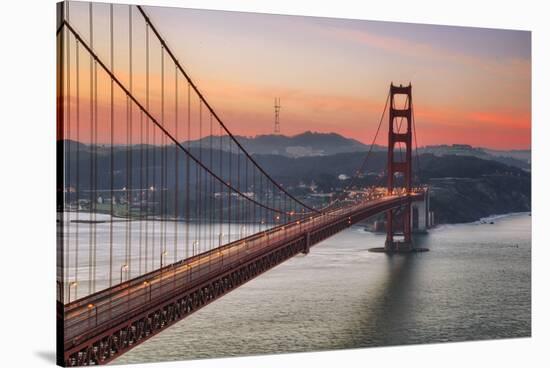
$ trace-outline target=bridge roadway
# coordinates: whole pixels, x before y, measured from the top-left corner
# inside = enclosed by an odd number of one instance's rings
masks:
[[[424,192],[416,192],[409,195],[404,194],[385,196],[315,215],[269,229],[178,262],[82,298],[64,306],[64,348],[66,365],[103,364],[158,332],[153,331],[122,349],[107,347],[103,353],[97,353],[105,343],[98,344],[99,339],[116,332],[118,328],[137,316],[149,316],[152,311],[169,298],[184,294],[188,291],[225,274],[288,244],[299,244],[299,249],[285,258],[287,259],[301,251],[305,253],[309,252],[309,246],[319,242],[363,219],[422,197]],[[250,279],[284,261],[284,259],[253,275]],[[196,308],[192,308],[186,315],[209,303],[209,300]],[[223,292],[212,300],[235,288],[231,283],[229,290]]]

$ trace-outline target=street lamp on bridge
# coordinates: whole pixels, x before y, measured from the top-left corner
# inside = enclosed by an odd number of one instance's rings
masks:
[[[68,301],[70,304],[71,300],[71,288],[74,287],[78,286],[78,282],[76,281],[74,281],[70,283],[68,289]]]
[[[120,283],[122,283],[123,277],[123,272],[127,272],[128,270],[128,266],[127,264],[123,264],[120,269]]]
[[[92,310],[95,309],[95,325],[97,328],[98,320],[98,313],[97,306],[95,305],[90,303],[87,307],[88,307],[89,315],[90,313],[89,317],[91,317]]]
[[[168,254],[167,250],[165,250],[161,253],[160,262],[160,266],[162,269],[163,265],[163,261],[164,259]]]

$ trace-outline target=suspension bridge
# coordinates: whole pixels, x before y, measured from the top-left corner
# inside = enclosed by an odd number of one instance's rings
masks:
[[[231,132],[188,74],[159,30],[141,6],[63,2],[58,5],[57,135],[58,143],[57,211],[58,215],[57,292],[57,335],[58,363],[67,367],[105,364],[243,284],[300,253],[308,254],[311,246],[372,216],[385,213],[386,242],[379,250],[387,252],[416,252],[410,233],[416,228],[425,228],[429,221],[427,188],[414,183],[413,163],[416,140],[411,85],[391,85],[373,142],[362,163],[345,189],[324,203],[309,203],[267,173]],[[366,186],[361,179],[386,116],[388,120],[388,165],[376,183]],[[77,21],[87,27],[76,28]]]

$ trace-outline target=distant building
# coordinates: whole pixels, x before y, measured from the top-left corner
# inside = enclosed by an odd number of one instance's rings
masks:
[[[331,197],[335,194],[331,192],[327,193],[315,193],[308,195],[312,197],[323,198]]]
[[[316,191],[318,187],[316,183],[312,180],[310,184],[310,189],[312,192],[316,192]]]
[[[292,157],[304,157],[319,156],[323,156],[324,152],[321,150],[316,150],[311,147],[301,146],[290,146],[285,149],[287,156],[288,155]]]
[[[472,146],[467,144],[453,144],[452,147],[458,149],[472,149]]]

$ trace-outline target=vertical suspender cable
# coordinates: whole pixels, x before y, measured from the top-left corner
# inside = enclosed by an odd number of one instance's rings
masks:
[[[91,152],[90,157],[89,180],[89,209],[90,213],[89,232],[88,257],[88,294],[92,294],[92,286],[93,242],[93,232],[95,225],[93,220],[92,222],[92,213],[94,212],[93,205],[94,205],[93,186],[94,166],[93,164],[95,155],[94,154],[93,126],[94,122],[93,105],[93,58],[90,53],[89,72],[90,86],[89,91],[90,97],[89,102],[90,100],[90,125],[91,145],[90,150]],[[92,4],[90,1],[89,6],[89,22],[90,46],[93,47],[93,25]]]
[[[147,121],[146,128],[146,154],[145,173],[146,177],[145,188],[146,213],[145,230],[145,249],[144,268],[144,272],[148,273],[148,254],[149,232],[149,218],[151,198],[150,183],[150,177],[149,173],[150,159],[149,132],[149,118],[147,115],[146,120]],[[146,23],[145,33],[146,33],[145,45],[146,53],[146,107],[149,111],[149,24]]]
[[[188,156],[186,156],[186,209],[185,207],[186,215],[186,245],[185,243],[186,251],[186,258],[188,258],[190,253],[189,251],[190,231],[190,173],[190,160]],[[191,149],[191,126],[190,128],[191,120],[191,115],[190,111],[191,107],[190,96],[190,86],[188,82],[187,87],[187,145],[189,152]]]
[[[228,189],[228,207],[229,205],[228,212],[228,243],[232,242],[231,241],[232,219],[232,188],[231,186],[233,185],[232,178],[232,163],[233,159],[232,146],[232,142],[233,141],[229,140],[229,165],[228,180],[231,185]]]
[[[214,201],[215,197],[214,193],[215,191],[213,178],[214,177],[210,176],[210,192],[209,190],[210,197],[209,201],[210,203],[209,214],[210,222],[209,249],[213,249],[213,240],[214,218]],[[213,169],[213,127],[212,114],[210,114],[210,136],[209,141],[210,151],[209,149],[210,168]],[[209,256],[209,271],[211,266],[211,253]]]
[[[237,199],[237,210],[236,214],[237,219],[236,220],[239,227],[238,231],[239,231],[237,238],[243,237],[242,231],[243,229],[243,225],[241,222],[240,212],[241,208],[241,203],[240,199]],[[237,176],[236,180],[237,184],[237,188],[241,191],[242,191],[242,189],[240,185],[240,154],[241,153],[237,152]]]
[[[203,170],[197,166],[197,176],[198,184],[197,182],[198,196],[198,208],[199,210],[197,214],[198,218],[198,235],[196,240],[197,244],[197,250],[199,254],[200,252],[202,230],[203,204],[202,197],[203,187],[202,189],[203,181],[202,183]],[[202,101],[199,101],[199,132],[198,136],[199,142],[199,161],[203,162],[202,161]]]
[[[144,190],[145,182],[143,178],[144,172],[144,168],[149,163],[144,163],[144,143],[143,120],[143,111],[140,110],[140,124],[139,145],[140,143],[139,152],[140,161],[139,168],[139,189],[137,198],[139,201],[139,239],[138,252],[139,256],[138,261],[138,275],[142,275],[143,246],[143,210],[144,194],[148,192]]]
[[[71,225],[71,217],[70,213],[72,185],[71,170],[71,163],[69,158],[67,168],[67,183],[65,188],[68,198],[69,208],[63,210],[67,215],[66,222],[67,220],[66,249],[66,260],[67,276],[68,302],[71,302],[70,290],[71,286],[70,277],[70,260],[71,238],[70,223]],[[67,90],[67,120],[66,127],[67,131],[65,144],[69,146],[67,150],[70,154],[71,148],[71,65],[70,36],[68,33],[67,38],[66,54],[67,52]],[[70,21],[70,3],[66,2],[66,19]]]
[[[152,146],[153,154],[152,161],[153,159],[152,176],[152,184],[153,188],[152,192],[153,208],[153,215],[151,241],[151,270],[155,270],[155,259],[156,253],[155,249],[157,241],[155,233],[156,227],[160,212],[158,204],[159,199],[158,172],[157,168],[159,163],[158,161],[159,151],[159,146],[157,146],[157,142],[156,137],[157,127],[153,125],[152,134]]]
[[[224,203],[224,190],[221,181],[219,183],[219,234],[218,246],[222,245],[223,227],[224,207],[223,209]],[[223,139],[221,125],[219,128],[219,153],[218,151],[219,159],[218,157],[219,163],[219,168],[220,178],[223,175],[222,170],[223,165],[222,164],[222,157],[223,159],[222,149]]]
[[[144,172],[144,159],[143,122],[143,114],[140,110],[140,129],[139,140],[140,144],[139,153],[140,157],[139,162],[140,162],[139,171],[139,190],[138,194],[139,206],[139,247],[138,252],[139,256],[138,261],[138,275],[141,275],[142,273],[143,244],[143,211],[144,189],[144,182],[143,178]]]
[[[199,198],[200,170],[199,166],[195,164],[194,187],[195,185],[194,198],[195,204],[194,209],[195,207],[194,214],[195,218],[194,225],[194,239],[192,244],[193,246],[193,255],[196,255],[197,250],[196,247],[196,243],[198,239],[199,235],[199,230],[200,224],[197,220],[200,216],[200,202]],[[200,112],[200,100],[199,102],[199,114]],[[199,116],[199,123],[200,121],[200,114]],[[200,155],[200,149],[199,152]]]
[[[110,226],[109,249],[109,288],[113,283],[113,233],[114,203],[115,199],[114,194],[114,82],[111,78],[110,89]],[[113,4],[110,4],[110,63],[111,70],[114,71],[114,49],[113,26]]]
[[[178,235],[179,213],[179,197],[178,193],[179,189],[179,151],[174,144],[175,164],[175,187],[174,200],[175,204],[174,213],[175,220],[174,225],[174,240],[173,259],[175,263],[178,259]],[[175,107],[175,136],[177,140],[179,140],[178,131],[178,71],[175,67],[175,97],[174,101]]]
[[[127,205],[127,215],[128,219],[127,224],[127,241],[128,245],[126,261],[127,268],[126,275],[126,279],[131,278],[132,272],[132,224],[131,205],[133,189],[132,181],[133,167],[132,157],[133,149],[132,143],[133,127],[133,106],[128,94],[127,96],[128,111],[127,142],[127,193],[126,197]],[[133,92],[133,53],[132,36],[132,6],[128,5],[129,33],[129,89],[132,94]]]
[[[160,173],[161,177],[161,183],[160,188],[161,192],[161,221],[160,242],[159,250],[160,254],[159,262],[161,267],[163,266],[163,262],[166,249],[166,184],[166,144],[165,135],[161,134],[161,169]],[[160,124],[164,126],[165,119],[164,90],[164,47],[161,45],[161,120]]]
[[[74,291],[74,300],[78,299],[78,283],[79,261],[79,217],[80,195],[80,128],[80,81],[79,50],[79,41],[76,39],[75,52],[76,76],[76,169],[76,173],[75,192],[76,196],[75,235],[75,276],[74,280],[75,284]]]
[[[97,62],[94,60],[94,96],[93,100],[94,106],[94,127],[93,138],[94,142],[93,145],[94,167],[93,185],[94,205],[93,217],[94,221],[93,242],[93,258],[92,265],[93,269],[92,274],[93,283],[92,288],[92,292],[95,292],[96,288],[97,260],[97,224],[95,223],[97,210],[97,201],[98,197],[97,193],[98,183],[98,159],[97,155],[98,149],[97,147],[98,143],[98,85],[97,81],[98,75]]]
[[[56,40],[57,54],[57,74],[56,87],[59,99],[57,106],[56,136],[58,140],[56,150],[57,160],[61,159],[64,163],[62,168],[57,167],[56,178],[56,212],[57,218],[60,228],[58,228],[60,237],[56,243],[56,261],[59,268],[56,274],[56,293],[57,301],[65,304],[65,289],[64,285],[66,280],[65,257],[65,234],[66,226],[64,217],[66,200],[65,193],[65,173],[66,151],[64,146],[65,136],[65,51],[65,43],[66,31],[61,29]],[[60,15],[62,21],[65,15],[65,4],[60,4]]]

